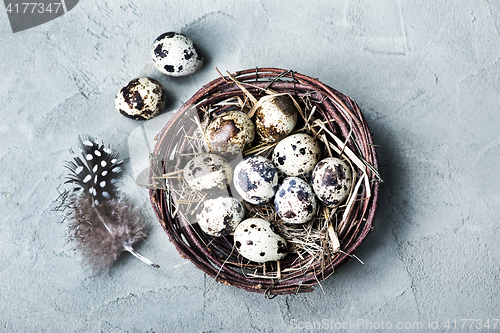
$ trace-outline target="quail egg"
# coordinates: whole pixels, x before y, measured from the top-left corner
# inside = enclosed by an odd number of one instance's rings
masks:
[[[242,256],[252,261],[261,263],[271,261],[275,261],[283,259],[286,255],[288,251],[287,247],[287,243],[285,239],[274,231],[275,227],[265,220],[260,218],[250,218],[241,222],[236,229],[234,235],[234,245]]]
[[[297,176],[311,172],[319,160],[321,152],[318,143],[309,135],[300,133],[291,135],[280,141],[274,149],[272,157],[273,162],[279,170],[288,176]]]
[[[165,105],[166,99],[165,93],[161,85],[157,80],[146,77],[141,77],[130,81],[127,85],[120,89],[115,99],[115,107],[120,113],[127,117],[138,120],[145,120],[150,119],[156,116],[161,112]]]
[[[265,142],[274,142],[280,140],[288,135],[294,128],[297,122],[297,108],[289,96],[279,96],[265,100],[255,113],[255,121],[257,134],[260,139]]]
[[[344,201],[348,195],[352,185],[352,179],[350,167],[344,162],[338,158],[329,157],[322,160],[317,164],[313,171],[311,178],[312,187],[318,199],[325,205],[329,207],[334,207]]]
[[[296,224],[304,223],[310,221],[314,216],[317,204],[315,196],[313,191],[309,184],[300,178],[296,177],[289,177],[284,179],[277,192],[275,198],[275,207],[278,215],[284,222]]]
[[[277,171],[272,162],[265,158],[265,157],[254,155],[245,158],[238,163],[234,170],[234,186],[236,190],[245,201],[257,205],[267,203],[272,199],[278,187],[278,176]]]
[[[154,65],[162,72],[170,76],[183,76],[191,74],[197,71],[203,65],[203,59],[192,40],[186,36],[182,34],[174,32],[168,32],[157,37],[152,46],[151,54]]]
[[[244,208],[241,202],[232,197],[216,197],[218,198],[208,199],[203,202],[203,207],[199,214],[197,214],[197,218],[200,228],[207,234],[218,237],[221,236],[225,236],[234,232],[237,226],[244,218]]]
[[[228,156],[233,156],[239,154],[241,154],[244,149],[251,144],[254,139],[255,133],[255,127],[248,115],[241,111],[228,111],[211,121],[204,133],[204,140],[207,147],[210,152]]]
[[[185,180],[189,186],[197,190],[205,190],[215,188],[225,189],[232,179],[232,169],[225,159],[215,154],[200,154],[189,161],[184,168],[183,175]]]

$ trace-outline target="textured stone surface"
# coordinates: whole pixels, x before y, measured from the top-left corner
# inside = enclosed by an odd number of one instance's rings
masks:
[[[500,160],[499,118],[500,88],[500,5],[494,0],[437,1],[361,0],[305,1],[188,1],[172,0],[168,2],[85,0],[65,15],[47,23],[13,35],[5,11],[0,10],[0,70],[2,81],[0,92],[0,164],[2,172],[0,186],[0,332],[225,332],[242,331],[287,332],[317,321],[333,329],[335,322],[407,323],[439,321],[440,332],[446,320],[469,318],[484,320],[499,318],[498,307],[500,181],[498,167]],[[274,66],[294,70],[316,78],[357,100],[371,126],[378,149],[381,175],[384,179],[374,230],[355,254],[365,263],[351,260],[311,294],[270,299],[216,283],[178,255],[154,217],[145,190],[135,186],[135,176],[145,164],[135,154],[148,146],[144,140],[162,126],[127,119],[114,110],[114,97],[121,86],[134,77],[149,76],[161,82],[167,93],[167,110],[175,110],[203,85],[217,76],[214,65],[223,72],[256,67]],[[162,266],[158,271],[125,254],[109,274],[95,275],[81,265],[65,240],[66,225],[53,209],[66,173],[63,164],[82,133],[97,136],[117,149],[123,157],[131,157],[124,181],[126,192],[141,209],[152,227],[151,235],[137,250]],[[155,69],[150,59],[150,45],[159,34],[174,30],[190,36],[199,47],[206,61],[201,71],[183,78],[166,77]],[[364,330],[345,326],[343,332]]]

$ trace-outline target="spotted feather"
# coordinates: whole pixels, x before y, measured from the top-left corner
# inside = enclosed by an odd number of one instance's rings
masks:
[[[114,198],[116,194],[116,185],[122,172],[122,165],[123,161],[118,161],[118,154],[101,144],[88,137],[82,137],[80,140],[81,152],[81,156],[75,157],[73,161],[67,162],[65,166],[70,170],[70,174],[67,178],[66,183],[72,183],[76,185],[75,189],[80,190],[87,195],[93,206],[96,206]]]
[[[124,250],[129,252],[147,264],[157,268],[158,266],[134,250],[133,245],[147,237],[147,228],[141,215],[118,190],[117,184],[122,172],[122,161],[118,161],[118,154],[89,137],[82,137],[80,141],[81,155],[74,157],[72,161],[66,162],[65,166],[70,172],[65,183],[73,184],[73,191],[67,191],[61,197],[62,202],[61,207],[69,208],[66,218],[69,218],[68,234],[69,238],[75,244],[75,249],[82,253],[85,262],[93,266],[96,270],[108,268],[119,256]]]

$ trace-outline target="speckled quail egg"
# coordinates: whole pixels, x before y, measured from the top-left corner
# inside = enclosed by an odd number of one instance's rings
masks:
[[[352,185],[352,179],[350,167],[344,162],[338,158],[330,157],[322,160],[317,164],[313,171],[311,178],[312,187],[318,199],[325,205],[329,207],[334,207],[344,201],[348,195]]]
[[[240,254],[247,259],[258,263],[280,260],[284,258],[288,252],[286,240],[275,232],[275,227],[265,220],[260,218],[250,218],[241,222],[236,229],[234,235],[234,243]]]
[[[243,220],[245,212],[242,203],[233,197],[224,197],[219,197],[205,200],[203,203],[203,207],[197,217],[200,228],[207,234],[218,237],[228,235],[234,232],[238,224]]]
[[[255,133],[255,128],[253,123],[246,113],[239,111],[228,111],[211,121],[204,133],[204,138],[205,144],[210,152],[231,156],[241,154],[244,149],[251,144],[254,139]]]
[[[257,134],[260,139],[265,142],[274,142],[280,140],[288,135],[294,128],[297,122],[298,112],[296,107],[290,97],[282,95],[265,100],[255,113],[255,122]]]
[[[274,149],[272,157],[273,162],[279,170],[288,176],[298,176],[312,171],[319,160],[321,152],[318,143],[309,135],[300,133],[291,135],[280,141]]]
[[[162,72],[170,76],[183,76],[191,74],[197,71],[203,65],[203,59],[192,40],[186,36],[182,34],[174,32],[168,32],[157,37],[152,46],[151,54],[154,65]]]
[[[143,120],[150,119],[156,116],[161,112],[165,105],[166,99],[165,93],[161,85],[157,80],[146,77],[141,77],[132,80],[119,91],[115,99],[115,105],[117,110],[122,114],[127,117],[138,120]]]
[[[275,198],[275,207],[278,215],[284,222],[296,224],[304,223],[310,221],[314,216],[317,204],[314,193],[310,185],[299,177],[289,177],[284,179],[277,192]]]
[[[267,203],[272,199],[278,187],[278,176],[277,171],[271,161],[264,157],[255,155],[247,157],[240,161],[236,166],[234,170],[234,186],[236,190],[245,201],[257,205]]]
[[[184,168],[183,175],[185,180],[189,186],[197,190],[205,190],[215,188],[225,189],[232,179],[232,169],[225,159],[215,154],[200,154],[189,161]]]

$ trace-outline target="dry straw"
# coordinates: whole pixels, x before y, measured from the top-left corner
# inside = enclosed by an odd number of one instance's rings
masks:
[[[377,160],[371,134],[359,108],[353,100],[317,80],[295,72],[272,68],[260,68],[241,71],[218,78],[203,87],[177,111],[156,138],[157,142],[151,158],[150,187],[150,197],[153,208],[162,226],[182,257],[186,258],[218,282],[270,296],[312,291],[314,286],[332,274],[340,265],[354,256],[353,252],[371,230],[377,203],[379,184],[381,180],[377,172]],[[228,110],[243,110],[252,116],[264,100],[276,95],[289,95],[299,109],[299,121],[294,132],[310,133],[322,146],[323,158],[331,156],[340,157],[352,167],[354,183],[347,201],[335,208],[329,208],[319,205],[315,219],[310,223],[292,226],[281,223],[272,204],[255,206],[245,203],[246,217],[261,217],[271,222],[288,241],[291,252],[281,261],[262,264],[251,262],[241,257],[233,245],[232,236],[214,238],[204,233],[195,222],[196,213],[207,194],[190,189],[182,179],[182,167],[196,154],[205,152],[202,140],[204,129],[211,119]],[[271,155],[275,144],[257,142],[242,155]]]

